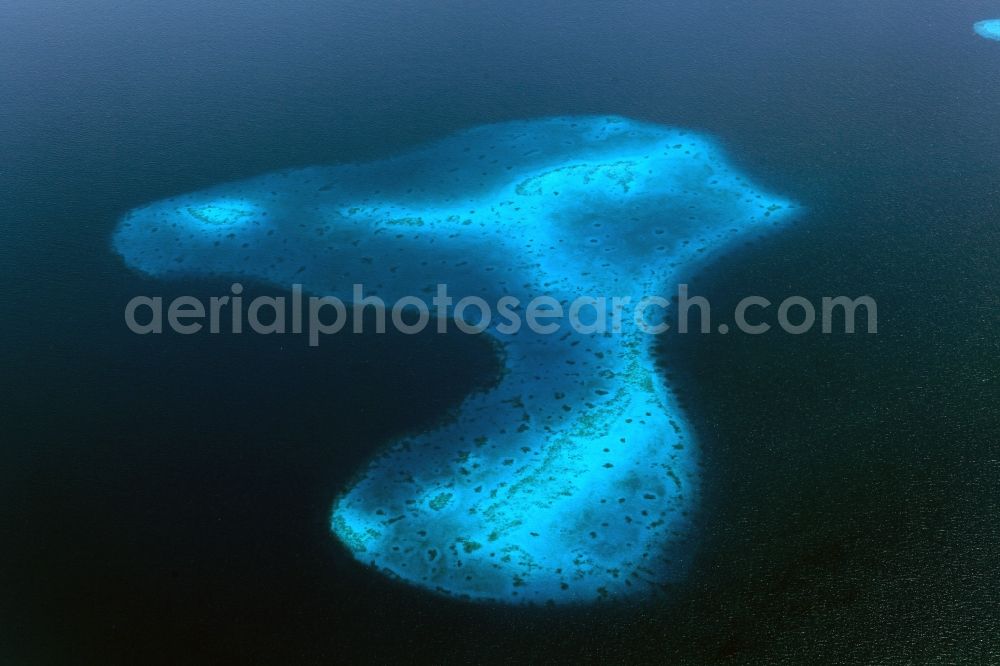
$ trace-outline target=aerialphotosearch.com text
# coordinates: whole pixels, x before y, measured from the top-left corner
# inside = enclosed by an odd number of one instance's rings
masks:
[[[824,333],[877,333],[877,304],[871,296],[837,296],[811,300],[801,296],[790,296],[776,303],[759,295],[741,298],[726,322],[714,324],[712,306],[705,297],[689,295],[688,284],[679,284],[673,301],[657,294],[640,297],[597,295],[561,300],[547,294],[524,300],[505,294],[492,303],[478,296],[452,297],[446,284],[439,284],[430,303],[418,296],[404,296],[388,303],[376,295],[366,294],[363,284],[353,284],[349,300],[329,295],[306,295],[299,283],[292,286],[290,296],[258,296],[246,300],[241,283],[233,283],[228,294],[207,298],[180,296],[166,301],[160,296],[136,296],[126,304],[124,316],[128,329],[139,335],[158,334],[168,331],[184,335],[252,332],[259,335],[306,334],[311,347],[319,345],[322,337],[347,331],[385,333],[389,327],[404,334],[419,334],[432,325],[437,333],[447,333],[452,325],[464,333],[493,332],[504,336],[516,335],[523,327],[538,335],[553,335],[571,332],[587,335],[615,335],[632,327],[654,336],[668,331],[727,334],[736,331],[753,336],[778,331],[797,336],[817,329]]]

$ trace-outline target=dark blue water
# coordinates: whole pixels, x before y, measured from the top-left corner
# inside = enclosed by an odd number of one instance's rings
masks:
[[[488,9],[457,2],[224,3],[13,2],[0,7],[0,440],[0,663],[335,663],[351,660],[548,658],[629,661],[990,661],[1000,659],[1000,412],[1000,47],[973,35],[972,23],[1000,12],[994,2],[894,1],[597,3],[514,2]],[[744,295],[873,295],[879,303],[879,335],[668,336],[661,348],[666,373],[677,382],[705,452],[705,540],[695,573],[668,603],[564,612],[464,606],[394,584],[358,566],[327,533],[328,510],[335,493],[387,437],[436,419],[498,370],[485,341],[461,336],[338,336],[314,351],[298,340],[251,336],[135,337],[123,326],[122,307],[134,294],[223,294],[227,282],[158,283],[126,270],[107,244],[119,214],[148,201],[282,167],[368,159],[469,126],[511,118],[610,112],[717,135],[743,171],[810,208],[800,223],[706,268],[691,285],[722,311]]]

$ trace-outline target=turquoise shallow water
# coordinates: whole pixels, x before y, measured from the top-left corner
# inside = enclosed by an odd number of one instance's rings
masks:
[[[1000,41],[1000,19],[995,19],[993,20],[986,20],[976,23],[974,27],[977,34],[985,38],[993,40]]]
[[[0,661],[15,663],[326,663],[345,660],[541,658],[676,662],[836,660],[850,662],[996,661],[998,457],[997,286],[1000,281],[997,48],[968,29],[996,6],[838,0],[821,4],[753,2],[723,9],[700,2],[638,3],[621,10],[584,2],[569,13],[556,3],[515,3],[501,10],[436,3],[348,3],[277,8],[267,3],[103,6],[97,3],[7,4],[0,77],[0,270],[2,274],[0,524],[7,538],[0,559]],[[700,446],[699,550],[687,576],[652,605],[629,602],[570,610],[464,605],[369,572],[330,532],[330,504],[386,442],[410,430],[431,427],[471,392],[494,385],[501,369],[489,345],[471,336],[333,336],[317,349],[290,338],[131,335],[122,322],[123,305],[136,294],[217,296],[230,288],[222,276],[164,282],[132,270],[107,243],[123,214],[150,202],[285,169],[383,159],[468,128],[495,122],[563,115],[616,114],[711,135],[757,186],[804,204],[809,214],[781,233],[740,243],[690,277],[691,288],[724,314],[744,295],[872,294],[879,302],[878,336],[664,336],[655,358]],[[247,281],[247,294],[274,293],[268,285]]]
[[[693,268],[745,239],[784,227],[796,214],[795,204],[755,188],[710,139],[684,130],[606,116],[570,116],[480,126],[383,161],[285,171],[157,202],[128,212],[115,232],[111,243],[127,264],[153,277],[212,276],[261,280],[278,288],[294,283],[309,293],[351,302],[357,285],[389,303],[447,289],[456,305],[438,316],[457,316],[463,299],[478,298],[488,310],[505,299],[525,306],[537,297],[564,304],[583,299],[617,299],[638,304],[649,296],[672,292]],[[690,516],[699,508],[698,446],[669,386],[657,372],[651,352],[655,339],[629,316],[600,335],[556,323],[540,328],[481,313],[483,332],[501,352],[504,368],[495,388],[467,398],[447,423],[388,442],[348,489],[338,492],[331,519],[332,530],[358,560],[387,575],[456,598],[505,603],[564,604],[650,596],[665,584],[684,579],[694,546]]]

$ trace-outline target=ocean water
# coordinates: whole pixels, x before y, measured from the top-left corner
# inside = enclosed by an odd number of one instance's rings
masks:
[[[537,659],[696,663],[716,661],[985,662],[999,660],[1000,436],[1000,168],[1000,47],[975,35],[971,26],[998,13],[989,2],[775,2],[736,3],[511,3],[487,8],[456,3],[198,3],[12,2],[0,8],[0,300],[4,314],[0,335],[0,663],[335,663],[348,661]],[[583,114],[614,114],[702,131],[721,141],[734,163],[764,186],[801,202],[809,211],[783,232],[742,246],[698,272],[690,287],[724,312],[744,295],[873,295],[879,306],[878,335],[666,335],[657,351],[700,443],[704,467],[699,557],[685,583],[653,603],[595,604],[570,610],[463,604],[392,581],[356,563],[329,531],[330,502],[387,438],[435,422],[500,371],[489,343],[473,336],[333,336],[316,349],[290,336],[134,336],[121,315],[133,295],[225,294],[227,279],[160,282],[128,269],[109,243],[120,215],[150,201],[282,168],[377,159],[475,125],[514,119]],[[250,283],[248,293],[275,293]]]

